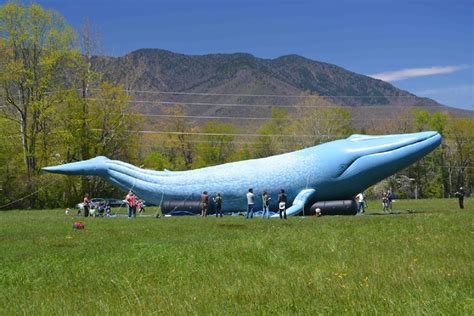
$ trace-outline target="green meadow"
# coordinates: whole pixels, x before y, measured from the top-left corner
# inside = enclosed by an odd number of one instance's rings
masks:
[[[466,199],[466,209],[459,210],[456,199],[398,201],[394,203],[394,214],[381,214],[379,202],[369,201],[368,213],[362,216],[308,217],[295,217],[285,221],[277,219],[265,220],[258,218],[246,220],[242,217],[173,217],[157,219],[146,215],[131,221],[126,218],[81,218],[86,228],[82,231],[72,231],[72,222],[77,219],[59,210],[10,211],[0,212],[0,315],[27,314],[283,314],[474,314],[474,199]]]

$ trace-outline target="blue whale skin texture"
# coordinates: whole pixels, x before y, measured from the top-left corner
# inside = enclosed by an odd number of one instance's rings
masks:
[[[278,192],[283,188],[288,196],[289,215],[296,215],[306,203],[312,201],[341,200],[350,199],[370,186],[407,167],[432,151],[441,143],[441,136],[436,132],[421,132],[417,133],[378,136],[360,135],[353,135],[347,138],[296,151],[264,158],[241,161],[187,171],[157,171],[139,168],[130,164],[100,156],[92,159],[43,168],[44,171],[69,175],[93,175],[101,177],[124,190],[132,190],[140,197],[151,203],[158,204],[164,201],[183,201],[198,200],[202,191],[208,191],[211,197],[215,192],[220,192],[223,198],[222,207],[223,211],[242,211],[247,209],[246,194],[249,188],[253,188],[255,195],[256,209],[261,209],[261,192],[268,191],[271,197],[270,209],[276,211]]]

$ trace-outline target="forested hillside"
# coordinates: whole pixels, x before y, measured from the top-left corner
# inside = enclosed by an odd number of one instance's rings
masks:
[[[434,106],[440,105],[433,100],[418,97],[406,91],[401,90],[386,82],[349,71],[335,65],[311,60],[297,55],[288,55],[273,59],[261,59],[249,54],[241,53],[229,54],[185,55],[159,49],[142,49],[117,58],[109,57],[93,57],[93,68],[102,73],[107,80],[125,85],[131,91],[197,92],[215,94],[265,95],[259,98],[259,102],[285,104],[288,100],[276,100],[270,95],[320,95],[338,105],[351,106],[371,105]],[[214,95],[194,95],[193,99],[208,99],[212,97],[212,101],[217,101]],[[225,95],[223,99],[233,103],[241,96]]]

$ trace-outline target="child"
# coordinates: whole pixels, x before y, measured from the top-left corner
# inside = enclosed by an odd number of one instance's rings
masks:
[[[104,203],[100,203],[98,207],[98,215],[99,217],[103,217],[104,215],[105,208],[105,204]]]
[[[145,204],[143,200],[139,200],[138,205],[137,203],[138,209],[138,211],[140,215],[145,212]]]
[[[389,199],[386,193],[384,192],[382,196],[383,212],[388,212],[389,206]]]
[[[321,213],[321,209],[320,208],[316,208],[315,211],[315,215],[316,217],[320,217],[322,214]]]
[[[111,212],[111,208],[109,203],[107,201],[105,207],[106,216],[110,216]]]
[[[95,218],[96,216],[96,206],[94,206],[90,208],[89,216],[90,214],[90,216]]]

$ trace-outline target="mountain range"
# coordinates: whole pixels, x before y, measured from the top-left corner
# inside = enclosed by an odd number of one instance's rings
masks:
[[[191,116],[248,117],[270,117],[272,106],[285,106],[291,109],[300,104],[320,106],[338,105],[356,108],[370,108],[377,112],[395,111],[401,107],[422,107],[437,111],[444,110],[457,112],[457,110],[444,106],[431,99],[419,97],[409,92],[397,88],[389,83],[347,70],[336,65],[312,60],[296,55],[287,55],[272,59],[262,59],[246,53],[195,55],[186,55],[160,49],[141,49],[120,57],[97,56],[93,58],[93,68],[101,72],[106,80],[124,85],[131,95],[135,107],[141,112],[151,114],[161,113],[162,107],[174,103],[185,104],[186,113]]]

